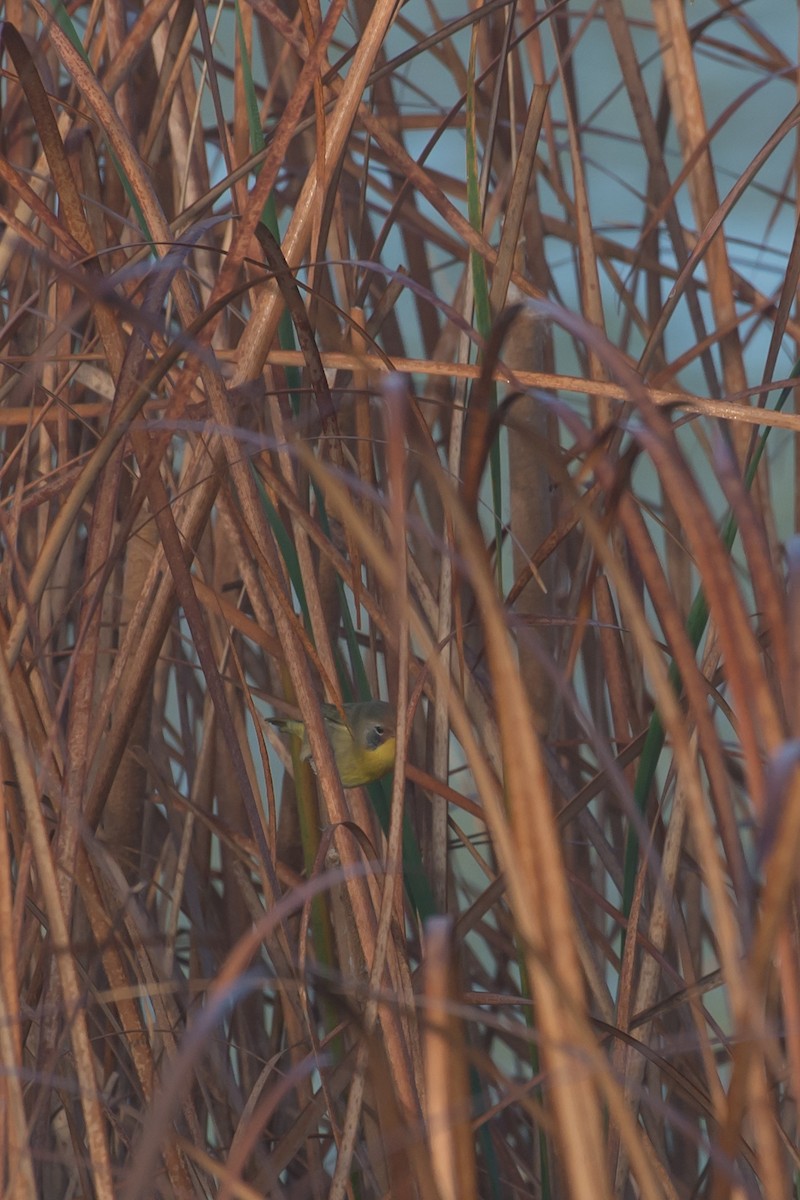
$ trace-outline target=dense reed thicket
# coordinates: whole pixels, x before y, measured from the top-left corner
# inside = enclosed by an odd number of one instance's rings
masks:
[[[791,6],[496,0],[470,7],[398,0],[227,0],[223,3],[7,0],[4,11],[0,185],[0,779],[0,1177],[5,1197],[434,1199],[788,1197],[797,1186],[800,1029],[797,866],[800,848],[800,556],[793,377],[797,342],[797,12]],[[342,790],[319,706],[373,696],[396,705],[398,753],[393,781]],[[263,717],[303,715],[316,770]]]

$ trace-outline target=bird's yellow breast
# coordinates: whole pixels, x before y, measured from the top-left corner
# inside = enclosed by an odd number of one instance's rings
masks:
[[[348,731],[347,738],[332,737],[334,752],[343,787],[356,787],[379,779],[388,773],[393,768],[396,751],[396,741],[393,736],[389,737],[376,748],[368,749],[358,746]]]

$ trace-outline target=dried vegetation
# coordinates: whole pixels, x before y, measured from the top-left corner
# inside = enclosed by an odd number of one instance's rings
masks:
[[[0,768],[0,1158],[6,1197],[420,1197],[424,1199],[789,1196],[797,1169],[800,1033],[798,940],[800,584],[791,379],[796,351],[796,70],[764,0],[732,6],[519,0],[466,7],[391,0],[293,4],[288,0],[6,2],[2,31],[0,437]],[[373,694],[397,702],[399,753],[393,786],[341,791],[318,705]],[[260,718],[299,709],[308,721],[317,777]]]

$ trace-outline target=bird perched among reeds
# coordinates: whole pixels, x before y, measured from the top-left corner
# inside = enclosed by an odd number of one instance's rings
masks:
[[[360,786],[379,779],[390,772],[394,766],[396,751],[396,719],[392,706],[385,701],[368,701],[342,705],[345,720],[338,707],[331,704],[322,704],[322,715],[343,787],[348,788]],[[300,761],[309,761],[315,771],[314,764],[305,723],[301,720],[289,718],[267,718],[277,727],[302,739]]]

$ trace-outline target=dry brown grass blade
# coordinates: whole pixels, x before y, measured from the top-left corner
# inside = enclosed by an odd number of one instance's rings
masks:
[[[376,999],[385,970],[396,893],[402,869],[402,837],[404,789],[403,772],[407,739],[408,659],[407,614],[408,596],[406,567],[404,442],[409,398],[405,380],[398,376],[385,381],[386,434],[389,450],[388,477],[392,546],[398,575],[395,599],[395,615],[397,622],[398,691],[396,705],[398,751],[386,851],[385,875],[374,946],[367,960],[371,992],[364,1013],[364,1039],[359,1047],[354,1078],[349,1094],[337,1164],[331,1187],[331,1200],[339,1200],[347,1189],[356,1135],[360,1121],[370,1042],[376,1031],[381,1009]],[[395,1078],[399,1102],[408,1119],[417,1113],[418,1087],[405,1091],[396,1042],[387,1040],[387,1058]],[[405,1050],[412,1061],[416,1056],[413,1045]],[[391,1128],[383,1134],[388,1145],[391,1140]]]
[[[33,1200],[36,1195],[33,1154],[29,1141],[22,1083],[23,1068],[21,1016],[19,1002],[19,969],[16,959],[18,951],[14,936],[14,918],[11,888],[12,873],[8,843],[3,838],[0,847],[0,927],[3,932],[0,942],[0,1057],[3,1065],[4,1081],[4,1100],[8,1114],[2,1134],[9,1158],[16,1165],[10,1182],[26,1200]],[[10,789],[4,784],[2,788],[3,825],[8,818],[5,810],[10,798]]]
[[[570,929],[571,920],[548,792],[548,785],[528,703],[511,657],[505,629],[494,594],[481,572],[485,569],[472,536],[461,521],[458,533],[485,624],[489,664],[496,682],[496,699],[505,771],[505,788],[510,827],[505,826],[505,816],[492,804],[487,804],[487,814],[507,876],[510,898],[519,927],[529,974],[536,999],[543,1058],[553,1076],[551,1097],[571,1195],[597,1195],[598,1180],[604,1180],[599,1101],[589,1074],[576,1068],[575,1049],[586,1044],[586,1030],[582,1028],[582,982]],[[546,971],[541,970],[542,957],[549,963]],[[580,1140],[581,1150],[578,1154],[575,1139]]]
[[[477,517],[477,504],[480,486],[491,448],[505,415],[504,409],[495,414],[490,401],[497,365],[505,338],[522,310],[520,306],[513,306],[504,310],[495,320],[481,360],[479,376],[470,396],[470,403],[464,427],[460,477],[462,498],[465,507]],[[505,404],[511,403],[516,397],[512,396]]]
[[[317,402],[321,427],[324,434],[335,439],[338,434],[336,415],[328,383],[306,309],[294,279],[279,244],[265,225],[261,224],[256,227],[255,233],[277,282],[285,305],[292,319],[296,335],[300,344],[312,390]]]
[[[550,89],[536,86],[532,92],[510,190],[490,293],[490,300],[493,313],[497,314],[506,304],[508,288],[515,262],[519,260],[519,243],[535,162],[535,155]]]
[[[113,1196],[113,1183],[108,1143],[108,1128],[96,1088],[92,1054],[76,965],[70,951],[70,934],[39,800],[33,763],[14,697],[14,688],[4,655],[0,655],[0,710],[4,732],[7,737],[23,801],[36,870],[45,899],[47,917],[58,953],[55,964],[65,1011],[69,1018],[70,1035],[92,1166],[98,1197],[108,1200]]]
[[[469,1200],[478,1195],[476,1169],[470,1117],[471,1103],[467,1069],[468,1053],[462,1024],[452,1013],[460,998],[453,951],[452,925],[445,917],[427,922],[425,933],[425,981],[423,1031],[426,1083],[426,1119],[433,1172],[441,1200]]]
[[[666,0],[654,10],[654,19],[663,50],[667,88],[684,155],[687,160],[698,150],[700,155],[688,181],[689,190],[699,229],[704,229],[713,218],[719,207],[718,191],[709,150],[700,148],[708,145],[703,102],[685,11],[677,0]],[[720,339],[725,393],[737,392],[747,385],[741,354],[741,345],[734,321],[735,315],[733,292],[726,245],[722,239],[715,239],[708,246],[708,272],[709,286],[716,327],[732,331]]]
[[[764,392],[764,384],[748,388],[730,401],[716,401],[689,391],[654,388],[648,390],[649,399],[655,405],[670,409],[678,408],[690,414],[705,416],[745,426],[770,427],[796,432],[800,426],[800,418],[793,413],[772,409],[752,409],[741,403]],[[517,369],[512,373],[505,367],[498,367],[496,382],[509,382],[529,388],[553,388],[578,396],[585,393],[586,381],[579,376]],[[433,360],[399,357],[390,364],[404,372],[424,375],[436,380],[445,377],[477,379],[481,368],[474,364],[437,362]],[[326,370],[347,371],[365,369],[379,374],[388,370],[387,361],[380,356],[329,351],[323,351],[320,358]],[[58,420],[61,415],[51,402],[44,406],[23,407],[9,406],[0,411],[0,427],[25,426],[31,421],[49,424]],[[108,407],[99,401],[69,406],[69,411],[76,419],[91,420],[106,413]],[[299,351],[273,350],[268,362],[278,368],[302,366],[305,360]],[[592,386],[599,394],[611,400],[627,400],[626,387],[612,382],[599,382]],[[768,385],[771,392],[794,386],[793,379],[781,378]],[[149,415],[162,407],[164,402],[151,400],[143,406]],[[512,417],[507,423],[514,428]]]
[[[327,157],[338,159],[346,136],[350,129],[366,81],[394,13],[393,0],[381,0],[375,6],[368,25],[360,39],[358,49],[333,113],[327,124]],[[240,346],[240,359],[234,382],[238,383],[257,377],[263,365],[276,328],[279,315],[275,293],[268,288],[260,299],[248,324],[247,333]],[[285,259],[292,269],[297,265],[311,237],[311,224],[317,200],[317,188],[324,186],[324,175],[318,179],[316,172],[311,172],[295,205],[293,215],[282,244]],[[253,204],[250,210],[256,217],[260,216],[260,209]],[[321,52],[326,44],[321,36],[317,44]],[[309,67],[317,66],[315,59],[308,59]],[[335,5],[330,15],[339,15]]]

